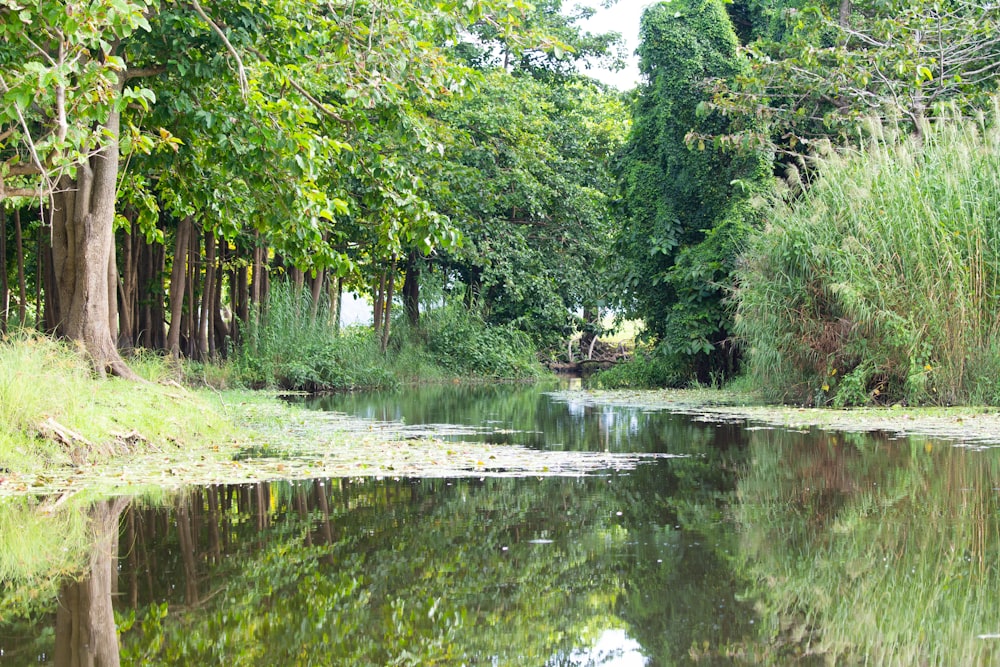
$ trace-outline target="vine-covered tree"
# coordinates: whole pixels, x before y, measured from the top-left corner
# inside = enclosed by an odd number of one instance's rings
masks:
[[[671,380],[684,383],[693,376],[707,382],[713,373],[730,374],[735,368],[735,351],[729,343],[730,315],[724,303],[734,262],[744,240],[757,219],[750,199],[765,188],[771,171],[768,156],[760,152],[728,153],[708,143],[689,146],[688,133],[727,134],[743,127],[740,119],[707,110],[708,84],[715,79],[731,80],[747,71],[733,27],[721,0],[668,1],[649,7],[643,15],[640,33],[640,69],[646,81],[638,90],[631,133],[620,160],[623,224],[615,244],[620,259],[622,300],[628,314],[644,320],[649,333],[658,343],[658,351],[670,358]]]

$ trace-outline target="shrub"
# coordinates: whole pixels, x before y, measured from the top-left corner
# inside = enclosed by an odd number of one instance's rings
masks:
[[[996,342],[1000,321],[1000,130],[984,122],[952,118],[926,128],[921,140],[874,138],[859,150],[831,156],[819,162],[817,180],[797,203],[775,202],[771,224],[751,242],[738,271],[736,330],[746,348],[751,376],[772,397],[809,403],[844,405],[903,401],[913,403],[998,402],[996,378],[1000,372]]]
[[[536,356],[536,350],[525,333],[511,326],[487,325],[478,314],[468,309],[461,303],[453,303],[428,312],[423,316],[420,337],[435,362],[451,373],[460,376],[474,376],[488,378],[520,379],[537,377],[541,372]]]
[[[658,347],[650,352],[638,350],[632,358],[609,369],[598,372],[587,379],[587,387],[609,389],[645,389],[680,386],[688,376],[685,372],[686,367],[679,368],[673,355],[663,354]]]
[[[275,386],[286,389],[314,391],[322,390],[389,387],[397,382],[386,364],[373,333],[365,328],[355,327],[339,332],[324,314],[329,311],[324,303],[314,310],[310,293],[279,282],[271,289],[263,315],[252,317],[241,344],[232,356],[242,381],[252,387]]]

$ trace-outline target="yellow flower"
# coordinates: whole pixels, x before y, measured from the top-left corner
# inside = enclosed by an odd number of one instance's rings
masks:
[[[924,365],[924,370],[926,371],[930,371],[932,370],[932,366],[928,363]]]
[[[829,391],[830,387],[828,384],[824,384],[822,387],[822,389],[824,392]]]

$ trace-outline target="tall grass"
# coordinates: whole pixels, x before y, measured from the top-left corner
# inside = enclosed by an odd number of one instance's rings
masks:
[[[310,294],[281,284],[272,290],[263,316],[252,320],[241,347],[234,353],[234,362],[243,381],[253,387],[273,386],[310,391],[389,387],[399,383],[460,377],[517,379],[536,377],[541,373],[535,349],[526,334],[511,327],[490,326],[459,302],[423,313],[420,328],[410,328],[402,314],[393,322],[389,348],[383,353],[373,332],[368,327],[351,327],[339,332],[323,314],[328,311],[324,303],[314,310]]]
[[[952,117],[927,128],[921,139],[869,139],[861,148],[822,159],[815,182],[802,198],[793,204],[775,203],[769,226],[753,240],[738,269],[736,331],[747,347],[750,375],[771,397],[812,403],[841,405],[902,401],[918,403],[1000,402],[1000,174],[1000,133],[994,121]]]
[[[309,292],[279,282],[271,289],[266,307],[262,315],[253,317],[245,332],[243,342],[233,355],[240,376],[247,385],[254,387],[276,386],[287,389],[318,390],[385,387],[395,384],[395,379],[388,370],[374,335],[366,329],[352,327],[340,333],[326,315],[330,310],[322,303],[315,309]]]

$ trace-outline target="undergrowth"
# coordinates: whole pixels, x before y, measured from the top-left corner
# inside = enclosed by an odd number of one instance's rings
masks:
[[[856,150],[824,158],[818,165],[818,178],[798,202],[775,204],[771,224],[751,242],[738,273],[736,331],[746,346],[750,377],[772,398],[812,404],[840,406],[903,402],[911,404],[1000,403],[1000,150],[1000,134],[994,121],[950,118],[927,127],[921,139],[875,137]]]
[[[512,328],[487,325],[478,315],[459,304],[448,305],[423,313],[419,328],[410,328],[402,315],[393,322],[389,344],[384,353],[372,330],[367,327],[349,327],[340,331],[322,314],[328,311],[325,303],[315,309],[309,293],[295,290],[287,285],[275,285],[262,316],[252,318],[243,343],[234,353],[233,360],[239,378],[248,386],[316,391],[387,388],[402,382],[437,380],[454,377],[519,379],[538,376],[540,372],[534,348],[525,334]]]

